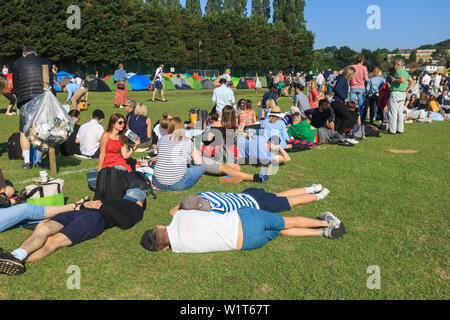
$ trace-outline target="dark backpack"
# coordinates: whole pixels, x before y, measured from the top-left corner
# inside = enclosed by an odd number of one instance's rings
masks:
[[[365,136],[368,137],[380,137],[380,132],[379,130],[376,126],[372,125],[365,125]]]
[[[94,200],[111,199],[121,199],[125,195],[127,190],[133,188],[138,188],[145,192],[147,196],[151,194],[155,200],[157,195],[153,191],[152,184],[145,174],[140,172],[129,172],[110,167],[108,168],[103,168],[98,174],[96,183]]]
[[[22,151],[20,143],[20,133],[18,132],[13,134],[12,134],[8,140],[7,148],[8,150],[8,156],[9,160],[20,160],[23,158],[22,155]]]

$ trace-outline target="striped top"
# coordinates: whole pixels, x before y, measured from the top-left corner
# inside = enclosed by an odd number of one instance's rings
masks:
[[[181,141],[171,141],[170,139],[172,135],[164,135],[158,140],[157,147],[158,156],[154,171],[154,175],[158,181],[160,183],[164,185],[172,185],[180,181],[187,171],[187,164],[191,162],[191,154],[193,150],[193,142],[187,138]]]
[[[249,207],[259,209],[259,205],[257,201],[251,196],[247,194],[226,193],[206,192],[202,192],[197,194],[204,199],[208,200],[210,203],[212,212],[223,214],[234,211],[242,207]]]

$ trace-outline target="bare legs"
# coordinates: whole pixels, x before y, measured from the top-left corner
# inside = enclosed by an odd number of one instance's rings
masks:
[[[234,164],[221,164],[219,168],[220,172],[230,176],[232,176],[233,179],[232,179],[234,183],[239,183],[243,181],[254,181],[253,174],[246,173],[241,171],[241,169],[240,165]]]
[[[322,228],[328,227],[328,222],[324,220],[320,220],[307,218],[303,217],[283,217],[285,224],[285,229],[280,232],[282,236],[293,236],[297,237],[314,236],[321,236]],[[317,227],[319,229],[313,229]]]
[[[164,91],[162,88],[160,91],[161,98],[162,96],[162,101],[165,101],[164,92]],[[155,100],[156,92],[159,90],[155,88],[153,92],[153,94],[152,101],[154,102]]]
[[[25,133],[20,132],[20,143],[22,151],[30,151],[30,142],[26,137],[24,134]],[[25,163],[30,162],[29,155],[28,153],[28,159],[24,159],[24,161]]]
[[[317,201],[319,197],[315,194],[307,194],[306,189],[304,188],[298,188],[296,189],[292,189],[279,193],[276,194],[277,196],[282,197],[286,197],[288,200],[291,207]]]

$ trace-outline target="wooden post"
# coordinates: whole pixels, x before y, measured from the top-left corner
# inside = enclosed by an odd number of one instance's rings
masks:
[[[56,158],[55,149],[53,144],[49,144],[49,151],[48,156],[49,154],[50,170],[50,176],[52,177],[56,177],[57,173]],[[46,89],[49,87],[50,83],[49,70],[48,65],[42,65],[43,85],[44,89]]]

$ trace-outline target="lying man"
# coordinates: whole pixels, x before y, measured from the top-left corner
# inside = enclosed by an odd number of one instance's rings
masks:
[[[170,248],[173,252],[182,253],[201,253],[221,251],[258,249],[280,235],[301,237],[310,236],[320,236],[335,239],[346,233],[344,224],[331,213],[327,212],[321,215],[320,220],[301,217],[283,217],[278,214],[243,206],[238,210],[223,214],[191,210],[180,210],[174,214],[171,224],[167,227],[159,226],[144,233],[141,239],[141,245],[146,249],[151,251],[166,250]]]
[[[274,213],[278,213],[290,210],[292,206],[300,205],[324,199],[329,194],[329,190],[323,187],[319,184],[314,184],[309,187],[288,190],[277,194],[266,192],[265,190],[257,188],[251,188],[244,190],[241,194],[233,193],[200,192],[196,195],[192,194],[187,195],[182,199],[181,203],[172,209],[169,213],[172,215],[179,210],[194,210],[212,212],[222,214],[228,213],[236,210],[242,207],[249,207]]]
[[[79,211],[69,211],[61,213],[46,221],[40,223],[29,238],[23,242],[19,248],[10,253],[5,252],[0,248],[0,274],[13,275],[18,275],[22,274],[26,271],[25,262],[33,262],[41,259],[51,254],[59,248],[76,245],[84,241],[98,237],[107,229],[116,226],[122,229],[129,229],[139,222],[143,218],[145,194],[142,190],[136,188],[129,189],[123,199],[92,201],[86,202]]]

